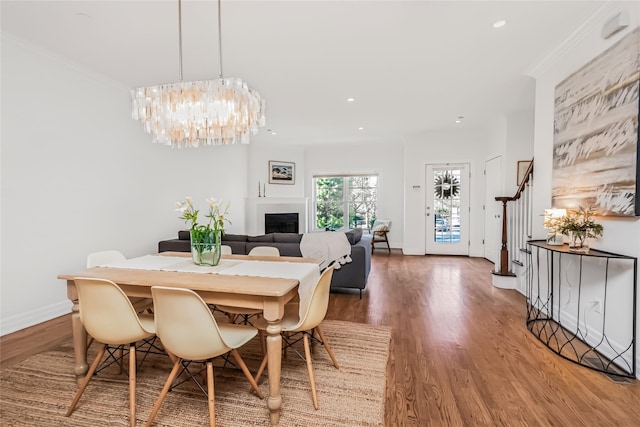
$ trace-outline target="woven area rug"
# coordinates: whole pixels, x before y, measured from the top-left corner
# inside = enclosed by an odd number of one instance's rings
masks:
[[[333,349],[340,366],[339,370],[333,367],[325,349],[317,345],[312,355],[320,408],[316,411],[313,407],[305,363],[290,350],[282,365],[281,391],[283,402],[280,426],[383,426],[387,362],[389,349],[390,327],[326,320],[323,324],[323,330]],[[41,353],[0,372],[0,426],[128,426],[128,382],[126,374],[119,374],[116,366],[108,367],[93,378],[73,414],[67,419],[64,415],[76,389],[73,373],[74,359],[72,347],[69,343],[57,350]],[[216,422],[217,426],[269,426],[269,418],[265,400],[252,393],[248,382],[240,370],[229,368],[217,368],[215,372],[215,390]],[[208,425],[208,414],[206,398],[193,382],[186,382],[169,393],[153,425],[175,427]],[[171,361],[165,355],[150,355],[138,373],[137,390],[137,425],[143,425],[171,369]],[[239,350],[252,373],[256,372],[261,358],[260,343],[255,339]],[[263,395],[268,396],[268,382],[266,376],[260,385]],[[89,364],[96,350],[95,343],[90,350]],[[304,354],[300,343],[299,351]]]

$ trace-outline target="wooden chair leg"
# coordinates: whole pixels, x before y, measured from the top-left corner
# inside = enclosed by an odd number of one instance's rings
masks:
[[[136,386],[136,373],[137,369],[136,362],[136,352],[135,343],[131,343],[129,350],[129,383],[130,405],[130,427],[136,427],[136,398],[135,394]]]
[[[207,371],[207,377],[208,403],[210,427],[215,427],[215,411],[214,388],[214,373],[212,361],[208,360],[206,363]]]
[[[236,349],[232,349],[231,352],[232,355],[242,370],[246,377],[249,381],[253,389],[262,400],[263,396],[259,389],[257,384],[247,367],[244,361]]]
[[[316,348],[317,344],[317,339],[313,339],[315,338],[315,328],[309,331],[310,337],[310,346],[311,354],[314,355],[315,355]]]
[[[95,359],[85,377],[82,381],[77,391],[67,412],[65,415],[66,417],[70,416],[84,392],[87,386],[104,355],[107,345],[103,345],[98,352]]]
[[[262,361],[255,378],[254,380],[258,385],[261,376],[267,364],[268,359],[268,355],[266,354],[265,354]]]
[[[339,369],[339,366],[328,340],[326,338],[319,326],[316,326],[315,330],[316,329],[320,338],[332,361],[335,368]]]
[[[318,401],[312,364],[311,359],[309,340],[308,335],[304,334],[303,340],[304,342],[305,355],[307,366],[310,383],[312,393],[312,397],[314,408],[317,410],[319,406]]]
[[[164,385],[160,395],[157,399],[145,425],[147,427],[151,426],[166,396],[173,381],[177,375],[181,364],[181,359],[178,358],[175,362],[171,372],[167,380]]]
[[[165,351],[167,355],[174,364],[179,358],[167,350],[165,348]]]

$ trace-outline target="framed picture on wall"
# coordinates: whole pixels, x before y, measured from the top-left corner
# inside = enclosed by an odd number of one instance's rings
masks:
[[[269,184],[295,184],[295,163],[291,162],[279,161],[269,161]]]
[[[640,50],[640,27],[636,27],[623,38],[583,66],[555,87],[552,184],[552,208],[574,209],[579,206],[593,208],[597,216],[640,216],[640,146],[639,118],[640,80],[638,54]]]
[[[517,164],[517,181],[516,186],[520,186],[522,182],[525,178],[526,177],[526,173],[531,163],[531,161],[518,161]]]

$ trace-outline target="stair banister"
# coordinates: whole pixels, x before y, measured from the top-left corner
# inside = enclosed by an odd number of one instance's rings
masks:
[[[508,224],[512,225],[511,229],[515,234],[523,228],[526,228],[527,235],[530,237],[531,224],[529,188],[531,178],[532,180],[534,163],[532,159],[523,179],[518,188],[514,196],[507,196],[495,197],[495,200],[502,203],[502,234],[501,239],[500,262],[499,270],[492,271],[493,274],[501,276],[516,276],[510,269],[509,252],[508,228]],[[518,202],[522,204],[519,208],[512,209],[512,212],[519,217],[511,221],[507,216],[508,209],[506,205],[510,202]],[[517,245],[518,238],[514,236],[513,238]],[[516,245],[511,244],[512,250]]]

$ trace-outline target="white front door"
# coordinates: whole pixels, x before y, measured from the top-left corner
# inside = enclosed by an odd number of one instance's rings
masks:
[[[502,204],[495,201],[495,197],[503,196],[501,176],[502,162],[501,155],[485,161],[485,175],[484,228],[484,257],[495,264],[499,262],[499,252],[501,245],[501,230]],[[500,268],[496,266],[496,272]]]
[[[426,181],[425,185],[426,193],[425,218],[426,222],[426,254],[469,255],[469,164],[435,164],[426,166]]]

